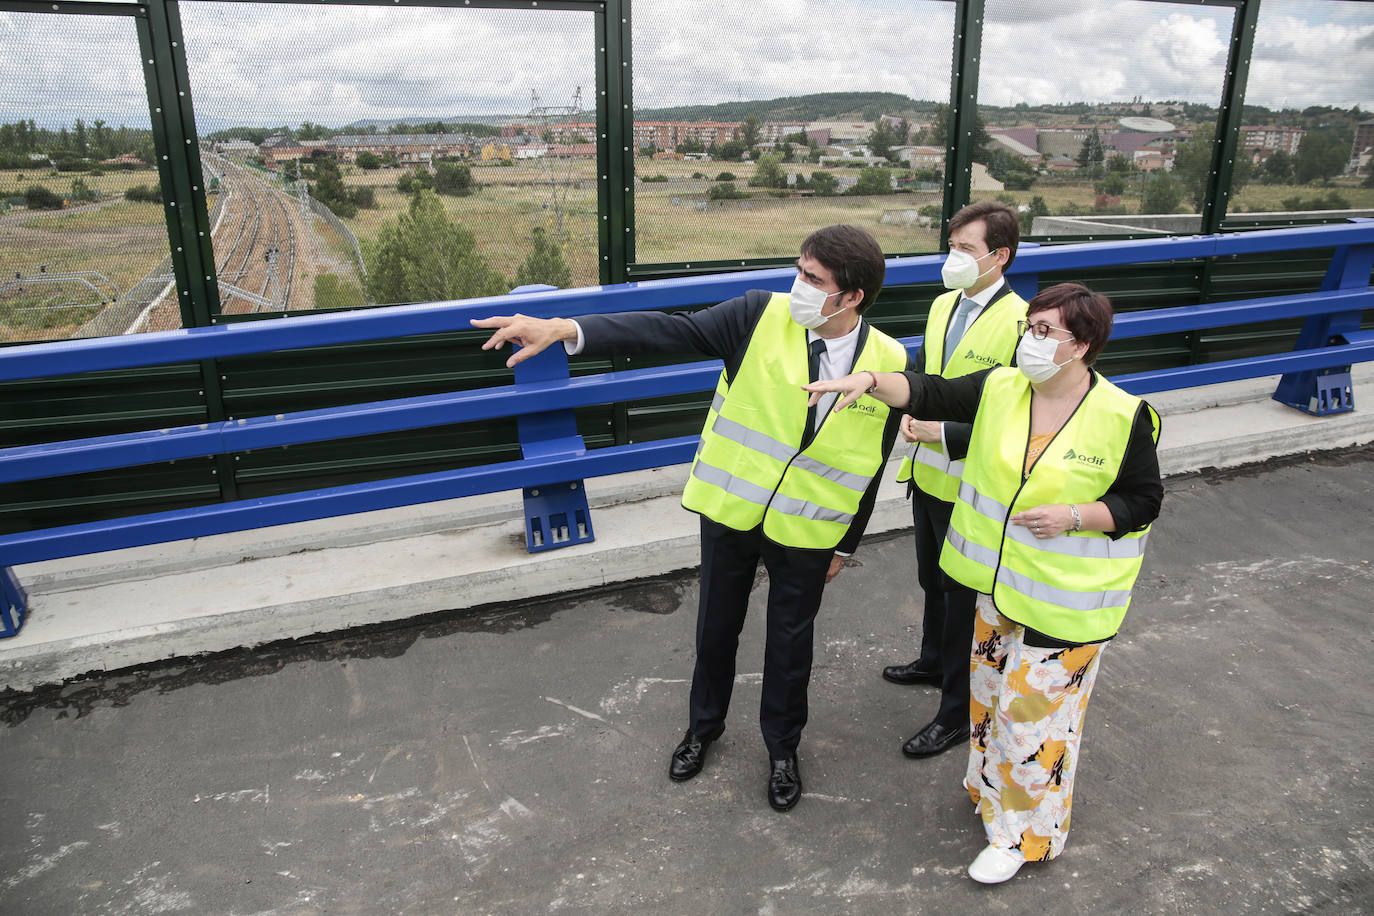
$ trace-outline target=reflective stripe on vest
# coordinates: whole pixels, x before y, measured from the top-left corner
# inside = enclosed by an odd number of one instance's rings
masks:
[[[1037,538],[1024,526],[1009,523],[1011,514],[1043,504],[1086,503],[1098,501],[1115,481],[1141,402],[1098,375],[1082,403],[1046,448],[1026,478],[1022,474],[1030,425],[1030,385],[1016,369],[999,369],[988,376],[975,422],[968,467],[960,486],[940,566],[957,581],[992,596],[997,607],[1006,617],[1055,637],[1084,643],[1108,638],[1116,632],[1128,608],[1148,539],[1149,528],[1114,539],[1102,532],[1065,532],[1053,538]],[[1157,414],[1147,404],[1157,442],[1159,426]]]
[[[1027,303],[1007,286],[979,314],[967,328],[948,364],[942,366],[944,341],[950,320],[962,294],[958,290],[942,295],[933,302],[926,329],[923,372],[954,378],[984,369],[1010,363],[1017,347],[1016,326],[1026,315]],[[950,461],[940,443],[913,443],[908,456],[902,462],[896,479],[900,482],[911,479],[924,492],[948,503],[956,499],[959,479],[964,475],[964,461]]]
[[[735,377],[728,381],[722,372],[683,497],[684,506],[728,527],[744,531],[762,523],[766,536],[789,547],[833,548],[851,525],[866,488],[883,463],[882,441],[889,408],[868,396],[838,414],[828,413],[804,451],[799,450],[806,432],[808,395],[799,388],[807,379],[806,331],[790,319],[787,295],[774,294],[761,315]],[[855,360],[854,371],[900,371],[906,364],[905,350],[895,340],[870,327],[863,350]]]
[[[816,475],[863,494],[871,478],[845,471],[825,464],[805,454],[798,455],[795,447],[780,442],[763,433],[752,430],[740,423],[718,416],[711,426],[713,432],[735,442],[745,448],[762,453],[772,458],[785,462],[796,456],[793,466],[807,470]]]

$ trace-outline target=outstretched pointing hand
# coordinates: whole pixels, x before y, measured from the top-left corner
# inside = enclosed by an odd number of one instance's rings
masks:
[[[815,406],[825,393],[833,392],[839,395],[832,409],[836,414],[856,401],[864,393],[869,383],[869,373],[862,373],[858,375],[851,374],[835,380],[821,380],[803,385],[802,389],[810,393],[808,407]]]
[[[518,314],[511,316],[495,316],[471,320],[471,326],[478,328],[495,328],[496,332],[481,346],[483,350],[499,349],[508,341],[519,348],[506,360],[506,366],[511,369],[517,364],[541,352],[549,346],[560,341],[577,339],[577,327],[572,321],[562,318],[542,319]]]

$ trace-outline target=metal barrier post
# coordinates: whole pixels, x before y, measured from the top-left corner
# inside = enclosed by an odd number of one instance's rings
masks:
[[[25,622],[28,606],[27,595],[10,566],[0,567],[0,638],[12,637],[17,634]]]
[[[527,550],[532,553],[569,546],[594,540],[584,481],[579,479],[523,489]],[[523,414],[517,417],[518,436],[523,458],[533,458],[585,454],[585,442],[577,432],[574,410],[569,409],[533,414]],[[555,345],[515,366],[514,371],[516,385],[543,385],[548,382],[565,381],[570,377],[567,356],[563,346]],[[557,289],[546,285],[530,285],[517,288],[512,293],[536,292]]]
[[[1288,373],[1282,376],[1273,396],[1275,400],[1313,415],[1327,415],[1354,410],[1351,364],[1327,368]],[[1374,264],[1374,244],[1337,247],[1321,286],[1322,291],[1367,287]],[[1362,310],[1311,316],[1306,320],[1294,346],[1295,350],[1319,348],[1349,339],[1359,333]]]
[[[1016,272],[1005,277],[1007,283],[1016,294],[1028,302],[1039,292],[1039,272],[1025,273]],[[1023,241],[1018,245],[1018,252],[1025,251],[1041,247],[1039,243]]]

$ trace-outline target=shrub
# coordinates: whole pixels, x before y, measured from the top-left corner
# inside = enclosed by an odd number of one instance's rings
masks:
[[[832,173],[826,171],[818,170],[812,173],[809,183],[809,187],[818,196],[832,196],[837,193],[838,181]]]
[[[1309,198],[1303,198],[1300,194],[1281,200],[1281,206],[1288,211],[1319,210],[1349,209],[1349,202],[1335,191],[1330,191],[1324,196],[1319,194]]]
[[[892,184],[890,170],[882,167],[866,167],[861,170],[856,184],[845,193],[852,195],[883,195],[892,193]]]
[[[532,249],[517,269],[514,281],[516,287],[537,284],[545,284],[561,288],[571,287],[573,283],[571,269],[566,263],[560,247],[555,240],[549,238],[541,227],[535,227],[532,231]]]
[[[418,190],[433,188],[433,177],[427,169],[421,167],[412,172],[406,171],[397,180],[397,190],[403,193],[408,194]]]
[[[99,192],[90,188],[83,178],[76,178],[71,183],[69,198],[70,202],[77,203],[93,201],[98,201],[101,196]]]
[[[643,183],[660,183],[669,181],[668,176],[660,174],[649,176],[644,176],[639,179]]]
[[[25,205],[30,209],[52,210],[63,209],[64,201],[55,193],[47,187],[39,185],[29,186],[24,195]]]
[[[476,188],[470,168],[466,165],[448,161],[440,161],[435,164],[433,183],[433,189],[436,193],[454,196],[467,196]]]
[[[330,273],[323,273],[315,277],[314,286],[314,304],[316,309],[349,308],[361,307],[366,304],[362,289],[354,284],[344,282],[337,275]]]
[[[713,185],[707,191],[708,200],[740,199],[747,198],[748,194],[737,189],[735,185],[731,182],[724,182],[719,184]]]
[[[372,187],[363,186],[351,189],[349,193],[349,197],[352,203],[357,207],[363,209],[371,209],[376,208],[375,193]]]
[[[137,185],[127,189],[124,194],[126,200],[138,202],[162,203],[162,198],[160,186]]]
[[[728,171],[721,171],[716,177],[715,181],[726,182],[732,182],[736,180],[736,176],[732,173]]]

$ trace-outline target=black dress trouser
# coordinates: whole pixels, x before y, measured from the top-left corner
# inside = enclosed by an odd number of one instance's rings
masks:
[[[966,728],[969,722],[970,678],[970,660],[975,618],[976,592],[952,579],[939,566],[940,553],[949,527],[953,506],[912,486],[913,521],[918,580],[924,594],[923,633],[918,661],[921,668],[940,672],[942,678],[940,707],[933,720],[949,729]]]
[[[737,650],[759,561],[763,562],[769,577],[766,640],[759,725],[771,759],[785,759],[795,753],[808,715],[807,691],[812,665],[813,632],[833,551],[785,547],[765,538],[760,527],[740,532],[701,517],[700,599],[697,622],[696,659],[690,696],[690,730],[699,737],[716,738],[723,731],[735,677]]]

